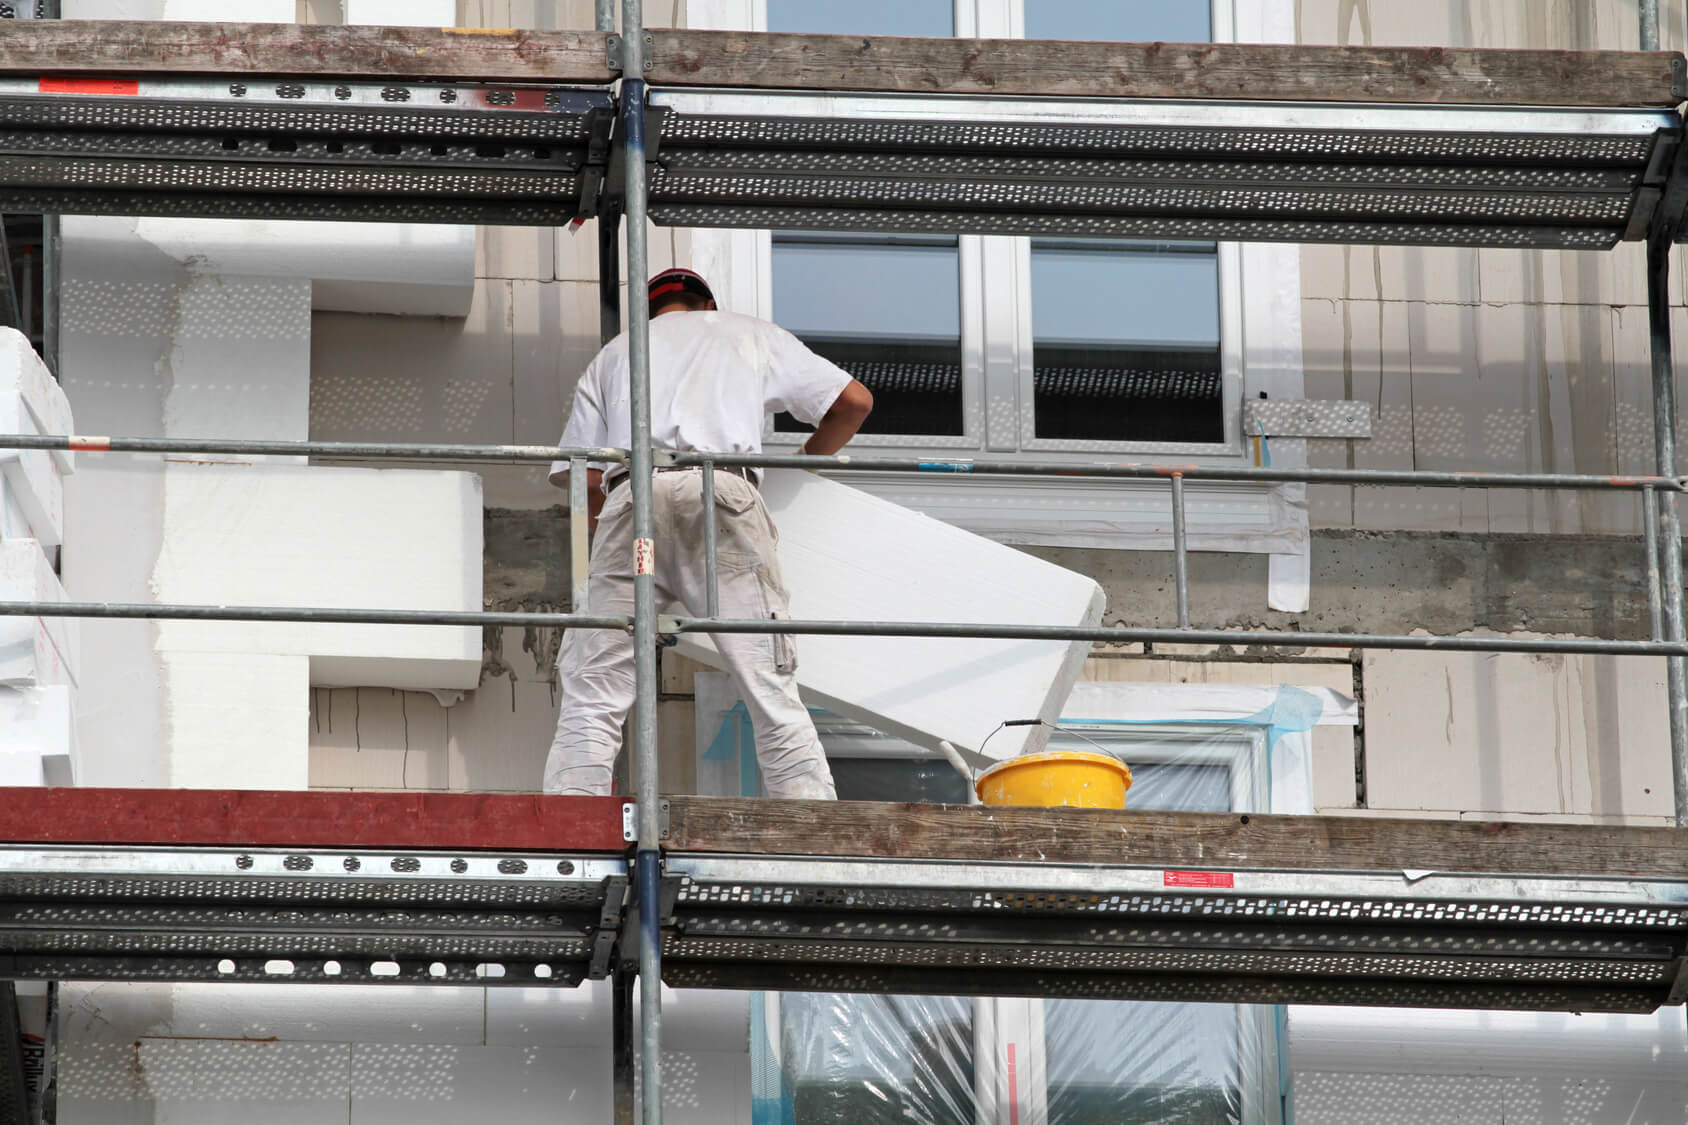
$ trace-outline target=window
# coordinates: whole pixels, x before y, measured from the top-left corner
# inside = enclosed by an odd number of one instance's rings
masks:
[[[1224,446],[1228,439],[1221,367],[1218,248],[1212,243],[1133,243],[1086,240],[1030,241],[1014,238],[969,239],[987,252],[961,255],[959,239],[787,233],[771,234],[772,317],[872,389],[877,407],[864,429],[868,444],[912,445],[922,438],[997,452],[1167,446]],[[1025,33],[1029,38],[1209,39],[1209,0],[1024,0]],[[805,0],[768,0],[768,28],[779,31],[948,36],[957,26],[950,0],[821,6]],[[1005,279],[1012,293],[1030,294],[1030,348],[1021,346],[1024,298],[1001,299]],[[774,419],[771,437],[796,436],[809,428],[786,416]],[[984,302],[963,331],[963,291]],[[987,418],[1023,420],[990,428],[967,407],[977,399]]]
[[[864,429],[869,434],[962,436],[964,417],[957,238],[949,237],[858,236],[775,232],[772,238],[774,320],[869,387],[875,397],[875,409]],[[811,428],[782,413],[773,421],[776,433],[806,432]]]
[[[1253,397],[1298,398],[1302,395],[1299,250],[1292,246],[1036,238],[967,234],[945,238],[828,232],[696,229],[691,240],[695,261],[727,277],[725,307],[778,320],[874,390],[876,410],[851,447],[869,454],[1084,463],[1130,461],[1249,467],[1260,454],[1242,436],[1242,404]],[[693,26],[817,33],[1186,41],[1273,41],[1294,26],[1291,0],[1244,6],[1229,0],[874,0],[843,5],[796,0],[693,0],[687,11]],[[1043,475],[889,472],[848,475],[846,483],[978,533],[1012,544],[1165,550],[1172,536],[1171,500],[1164,484]],[[1300,488],[1248,482],[1191,482],[1186,515],[1191,550],[1269,553],[1273,570],[1304,557],[1308,522]],[[916,95],[820,97],[825,112],[867,118],[1009,121],[1037,112],[1032,99],[929,99]],[[764,440],[771,453],[796,450],[807,429],[790,418],[770,418]],[[720,93],[719,113],[756,115],[753,95]],[[1273,465],[1296,468],[1306,455],[1296,442],[1273,446]],[[1099,99],[1074,120],[1107,122],[1115,110]]]
[[[1091,240],[1032,240],[1030,250],[1033,345],[1031,387],[1033,433],[1036,438],[1088,442],[1223,443],[1225,434],[1221,365],[1217,250],[1212,243],[1128,243]]]
[[[753,1051],[753,1069],[767,1084],[757,1092],[757,1125],[829,1125],[834,1122],[940,1125],[1006,1125],[1015,1120],[1043,1120],[1055,1125],[1117,1125],[1169,1121],[1261,1123],[1276,1120],[1275,1010],[1235,1005],[788,993],[764,996],[756,1007],[763,1033]],[[1134,807],[1218,811],[1264,807],[1264,733],[1258,728],[1205,726],[1125,727],[1095,723],[1053,735],[1050,748],[1094,750],[1098,744],[1130,762],[1134,777],[1129,803]],[[965,800],[966,783],[944,760],[862,724],[823,713],[816,716],[842,800]],[[1010,1056],[1015,1059],[1014,1094],[996,1073]]]

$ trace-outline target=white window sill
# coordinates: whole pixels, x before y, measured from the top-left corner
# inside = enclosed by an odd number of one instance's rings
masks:
[[[855,473],[823,474],[919,512],[1006,544],[1141,550],[1171,550],[1172,544],[1170,487],[1164,482],[1036,477],[975,477],[913,473]],[[1280,554],[1297,554],[1307,548],[1307,532],[1301,486],[1276,486],[1246,482],[1189,482],[1186,486],[1187,543],[1191,550]]]

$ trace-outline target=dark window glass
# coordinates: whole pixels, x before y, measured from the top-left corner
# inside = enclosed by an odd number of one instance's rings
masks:
[[[871,434],[960,435],[964,431],[961,358],[958,241],[953,237],[860,236],[775,233],[772,247],[774,320],[866,385],[874,394],[875,406],[862,431]],[[783,413],[774,420],[777,432],[803,432],[810,428]]]
[[[1219,442],[1225,439],[1220,361],[1217,254],[1213,244],[1033,240],[1031,250],[1035,432],[1038,438],[1102,441]]]
[[[861,801],[945,803],[968,804],[968,783],[947,761],[926,759],[836,758],[829,761],[840,800]]]

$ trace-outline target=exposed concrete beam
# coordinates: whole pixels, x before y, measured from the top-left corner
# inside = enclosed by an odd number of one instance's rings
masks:
[[[1197,626],[1362,632],[1456,634],[1469,631],[1556,633],[1644,640],[1648,630],[1645,575],[1638,539],[1592,536],[1476,535],[1402,532],[1321,531],[1313,534],[1310,611],[1292,616],[1265,609],[1266,556],[1198,553],[1190,555],[1190,617]],[[1046,548],[1032,550],[1060,564],[1095,576],[1110,596],[1109,622],[1149,626],[1172,626],[1175,622],[1170,553]]]
[[[1274,613],[1265,608],[1267,559],[1265,555],[1194,553],[1190,556],[1191,620],[1200,627],[1302,629],[1314,631],[1457,634],[1475,629],[1645,639],[1647,631],[1646,585],[1639,540],[1620,537],[1324,531],[1312,535],[1312,602],[1307,614]],[[485,589],[488,609],[562,608],[570,605],[566,512],[551,510],[489,509],[485,514]],[[1176,624],[1170,552],[1027,548],[1036,555],[1098,579],[1109,596],[1107,623],[1169,628]]]

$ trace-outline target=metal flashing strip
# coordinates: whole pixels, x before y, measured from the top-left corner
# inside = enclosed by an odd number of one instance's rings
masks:
[[[1580,248],[1608,248],[1629,233],[1637,207],[1650,200],[1648,175],[1661,134],[1674,136],[1681,120],[1666,112],[1124,101],[666,90],[653,97],[668,110],[651,184],[652,217],[672,225],[1186,239],[1236,239]]]
[[[960,993],[1110,996],[1162,999],[1508,1007],[1635,1011],[1669,1002],[1688,935],[1688,883],[1546,876],[1248,870],[1190,871],[1154,868],[686,855],[670,853],[667,870],[682,877],[673,930],[665,938],[665,979],[676,986],[945,991]]]
[[[1271,400],[1258,399],[1243,401],[1243,432],[1249,435],[1278,437],[1368,439],[1372,436],[1372,406],[1369,402],[1350,400]]]

